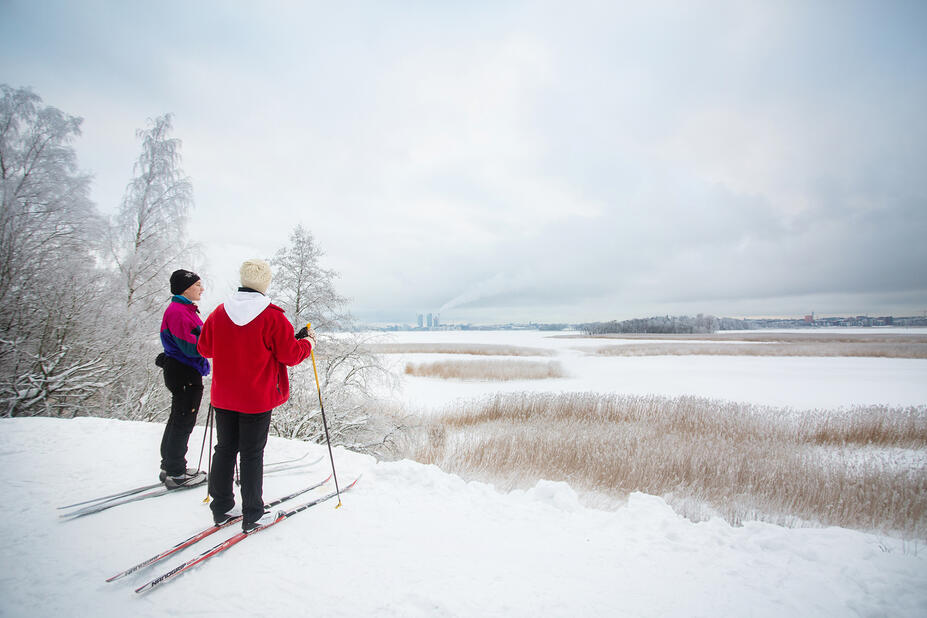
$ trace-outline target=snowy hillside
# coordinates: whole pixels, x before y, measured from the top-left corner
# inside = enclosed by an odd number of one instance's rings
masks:
[[[33,418],[0,420],[0,489],[4,498],[0,512],[0,616],[153,616],[202,614],[288,616],[768,616],[927,615],[927,557],[922,546],[841,529],[788,529],[757,522],[734,528],[718,519],[695,525],[672,512],[661,499],[634,493],[626,505],[612,512],[584,509],[568,485],[542,482],[530,491],[504,494],[412,462],[385,463],[336,449],[336,466],[343,485],[361,473],[363,478],[337,511],[326,502],[253,537],[193,571],[142,597],[131,592],[136,586],[236,532],[228,528],[176,557],[119,582],[107,584],[104,579],[170,546],[211,523],[202,488],[123,506],[73,521],[60,521],[55,507],[156,480],[161,425],[88,418],[69,420]],[[328,458],[300,471],[266,477],[264,497],[268,500],[328,475]],[[300,456],[310,449],[314,458],[328,453],[323,447],[270,438],[267,462]],[[197,427],[191,439],[190,461],[195,465],[203,430]]]

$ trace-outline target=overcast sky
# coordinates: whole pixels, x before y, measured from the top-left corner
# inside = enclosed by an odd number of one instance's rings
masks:
[[[232,288],[242,259],[271,256],[300,222],[314,234],[359,320],[412,323],[419,312],[440,312],[444,322],[583,321],[698,312],[729,316],[829,314],[923,314],[927,304],[927,1],[611,2],[61,2],[0,0],[0,83],[31,87],[48,104],[85,119],[76,148],[81,166],[94,175],[92,199],[108,214],[118,206],[140,148],[134,132],[150,118],[171,111],[196,200],[190,235],[204,247],[207,303],[218,303]]]

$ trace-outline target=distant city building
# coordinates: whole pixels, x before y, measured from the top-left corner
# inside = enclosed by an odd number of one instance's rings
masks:
[[[439,326],[439,314],[435,314],[434,317],[434,322],[433,324],[434,328],[438,328]]]
[[[427,326],[430,330],[434,326],[433,319],[433,314],[428,312],[427,317]]]
[[[417,322],[418,328],[423,328],[424,324],[424,318],[423,314],[418,314],[417,318]]]

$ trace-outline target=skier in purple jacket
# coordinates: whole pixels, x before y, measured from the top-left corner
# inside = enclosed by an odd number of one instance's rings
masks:
[[[160,333],[164,354],[159,356],[159,364],[163,369],[165,384],[172,394],[171,410],[161,442],[161,468],[159,478],[170,489],[198,484],[205,480],[205,474],[186,467],[186,455],[189,437],[195,424],[204,389],[202,378],[210,373],[209,362],[196,351],[197,341],[203,323],[199,316],[195,302],[200,300],[204,288],[198,275],[188,270],[177,270],[170,276],[171,301],[164,313]]]

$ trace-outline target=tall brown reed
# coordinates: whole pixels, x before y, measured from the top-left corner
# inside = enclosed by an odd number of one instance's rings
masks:
[[[405,368],[405,374],[424,377],[434,377],[447,379],[498,381],[559,378],[565,375],[559,362],[514,361],[510,360],[495,360],[493,361],[444,361],[417,364],[413,363],[408,363]]]
[[[695,519],[718,512],[734,523],[753,517],[783,523],[803,521],[899,533],[927,539],[927,407],[902,408],[864,407],[830,412],[814,411],[802,412],[689,397],[624,396],[589,393],[502,393],[463,405],[429,421],[407,446],[405,455],[469,478],[490,481],[506,489],[529,486],[541,479],[567,481],[577,489],[620,497],[636,490],[662,496]],[[883,454],[902,449],[908,463],[894,463]]]

